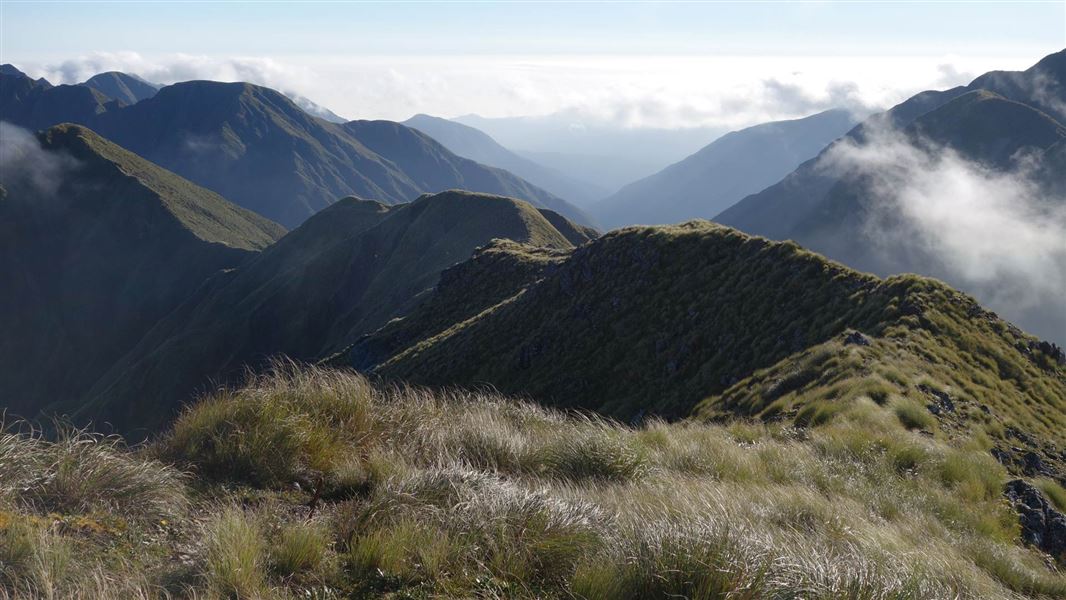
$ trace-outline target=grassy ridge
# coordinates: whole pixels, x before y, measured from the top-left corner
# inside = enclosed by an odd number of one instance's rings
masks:
[[[918,404],[923,410],[943,392],[956,406],[949,416],[958,424],[978,423],[1006,444],[1011,431],[1022,431],[1048,445],[1037,449],[1053,461],[1066,442],[1066,369],[1038,341],[986,311],[971,298],[933,280],[910,275],[881,279],[853,271],[789,243],[775,243],[703,221],[671,227],[632,228],[610,233],[512,288],[511,295],[477,292],[500,284],[492,275],[473,268],[455,272],[460,281],[443,281],[434,299],[405,319],[424,332],[420,340],[407,338],[375,370],[382,375],[432,384],[491,385],[561,406],[591,409],[626,420],[644,415],[721,417],[734,414],[789,419],[810,405],[839,404],[874,394],[881,402]],[[433,316],[447,313],[440,305],[502,297],[495,305],[485,301],[446,328],[423,325]],[[402,320],[363,342],[367,346],[405,326]],[[856,330],[866,345],[843,346],[847,332]],[[522,249],[513,249],[513,261],[524,261]],[[883,388],[881,393],[866,392],[865,385]]]
[[[740,421],[725,425],[649,422],[636,430],[587,416],[567,415],[491,394],[376,387],[351,372],[282,367],[244,388],[215,395],[184,413],[171,432],[147,448],[131,451],[112,440],[71,435],[51,444],[23,434],[0,437],[0,582],[6,596],[23,597],[223,597],[234,598],[333,597],[640,598],[995,598],[1054,597],[1066,594],[1066,578],[1048,569],[1039,555],[1018,545],[1017,518],[999,496],[1007,474],[982,448],[908,432],[891,408],[856,402],[829,423],[800,428]]]

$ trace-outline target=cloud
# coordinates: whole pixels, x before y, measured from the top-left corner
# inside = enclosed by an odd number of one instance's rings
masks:
[[[291,97],[304,97],[349,118],[403,120],[416,113],[450,116],[474,113],[493,118],[568,113],[588,122],[621,127],[703,127],[735,129],[771,120],[796,118],[837,106],[859,111],[890,106],[916,92],[937,87],[968,72],[1025,66],[1016,60],[931,57],[651,56],[592,55],[492,56],[317,56],[313,55],[222,57],[189,54],[145,55],[133,52],[98,52],[54,63],[18,65],[35,77],[44,76],[57,83],[76,83],[105,70],[122,70],[162,84],[195,79],[250,82],[278,89]]]
[[[77,167],[77,161],[69,155],[45,151],[35,136],[30,131],[0,120],[0,183],[10,192],[29,193],[33,195],[35,200],[53,197],[66,178],[67,174]]]
[[[834,145],[823,159],[821,167],[854,180],[862,179],[873,199],[861,232],[886,264],[895,265],[897,271],[917,270],[940,277],[970,293],[1011,320],[1063,342],[1066,337],[1066,198],[1050,196],[1033,177],[1034,162],[1023,160],[1007,171],[995,171],[967,159],[951,149],[909,139],[896,131],[872,131],[864,144],[850,140]]]

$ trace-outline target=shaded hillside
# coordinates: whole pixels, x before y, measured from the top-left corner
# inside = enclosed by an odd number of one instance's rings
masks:
[[[865,394],[868,383],[885,386],[883,401],[897,396],[925,404],[929,393],[916,386],[929,376],[980,425],[983,405],[994,418],[1062,448],[1066,443],[1066,370],[1061,351],[1026,335],[982,309],[972,299],[936,281],[913,276],[882,279],[859,273],[788,243],[772,242],[697,220],[680,226],[620,229],[573,251],[567,259],[539,258],[520,248],[494,247],[442,278],[435,295],[409,316],[360,341],[348,354],[354,365],[388,377],[437,385],[491,385],[503,391],[527,394],[551,405],[590,409],[628,421],[655,415],[673,417],[724,412],[794,417],[806,407]],[[822,362],[774,388],[756,407],[736,398],[749,390],[740,382],[783,360],[798,364],[818,347]],[[501,281],[479,263],[525,264]],[[842,343],[849,329],[863,332],[854,351]],[[451,325],[440,321],[445,314],[453,315]],[[502,252],[512,255],[505,260],[493,256]],[[811,397],[794,394],[811,388]]]
[[[43,132],[38,138],[5,125],[0,183],[7,192],[0,205],[0,272],[5,282],[0,295],[0,391],[7,409],[17,414],[33,414],[45,406],[65,407],[85,393],[110,364],[132,348],[158,319],[163,317],[218,271],[235,267],[282,235],[284,229],[125,150],[82,127],[64,124]]]
[[[435,284],[442,270],[469,257],[474,249],[500,237],[550,248],[572,248],[569,240],[530,204],[511,199],[451,190],[394,206],[349,197],[333,204],[240,268],[219,275],[177,310],[165,318],[95,386],[80,416],[107,415],[121,427],[162,425],[181,403],[210,383],[242,376],[245,366],[260,367],[269,356],[283,354],[307,360],[323,357],[411,308],[418,297]],[[148,405],[140,400],[146,396],[154,399]]]
[[[550,192],[584,207],[607,196],[607,189],[564,174],[560,171],[546,167],[515,153],[501,145],[487,134],[475,128],[459,122],[419,113],[402,124],[424,132],[456,154],[484,164],[507,170]]]
[[[596,218],[607,228],[636,224],[668,224],[695,218],[711,218],[746,196],[772,184],[821,151],[825,146],[855,126],[855,119],[846,110],[831,110],[797,120],[766,123],[726,134],[687,158],[664,169],[656,174],[628,185],[599,203],[592,209]]]
[[[119,100],[125,104],[134,104],[155,95],[161,86],[150,83],[136,76],[116,71],[112,71],[95,75],[79,85],[91,88],[111,98]]]
[[[420,193],[475,186],[474,190],[525,199],[539,206],[552,208],[580,220],[580,212],[569,204],[511,174],[458,157],[423,134],[395,125],[406,133],[390,139],[378,128],[332,123],[310,115],[281,93],[251,84],[192,81],[167,86],[152,97],[129,106],[118,106],[87,86],[44,87],[24,78],[6,76],[0,101],[0,118],[34,130],[65,121],[83,123],[111,140],[243,206],[287,226],[293,227],[342,196],[354,194],[391,203],[406,201]]]

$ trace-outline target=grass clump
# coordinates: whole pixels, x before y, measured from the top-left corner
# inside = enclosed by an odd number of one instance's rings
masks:
[[[207,587],[221,597],[238,599],[243,598],[258,598],[266,592],[266,569],[269,548],[261,527],[254,514],[233,506],[225,506],[206,525],[204,531],[206,549],[204,571]]]
[[[908,429],[917,430],[931,430],[935,428],[936,420],[934,416],[922,405],[912,400],[906,399],[899,399],[894,404],[893,409],[901,424]]]

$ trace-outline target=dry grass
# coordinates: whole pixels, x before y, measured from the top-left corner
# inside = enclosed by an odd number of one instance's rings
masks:
[[[864,395],[820,425],[802,428],[744,422],[721,425],[650,422],[637,430],[589,416],[568,415],[489,394],[374,387],[352,373],[285,367],[243,389],[218,396],[188,411],[153,452],[203,476],[184,492],[193,504],[164,534],[141,527],[100,538],[34,526],[37,502],[6,496],[13,509],[2,529],[3,564],[43,564],[42,575],[5,577],[9,595],[27,598],[37,581],[84,585],[94,577],[124,582],[131,596],[228,597],[737,598],[853,598],[857,599],[1062,597],[1066,592],[1066,577],[1048,568],[1040,555],[1019,545],[1016,517],[1000,496],[1006,473],[983,449],[910,431],[900,423],[894,403]],[[133,515],[122,501],[71,504]],[[164,468],[99,438],[107,453]],[[189,566],[176,572],[171,565],[175,551]],[[266,451],[268,442],[290,450],[286,456]],[[49,444],[36,439],[34,452],[46,452]]]

